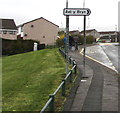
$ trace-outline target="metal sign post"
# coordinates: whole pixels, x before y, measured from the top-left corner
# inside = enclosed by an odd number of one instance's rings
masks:
[[[86,44],[86,32],[85,34],[86,28],[86,16],[89,16],[91,12],[90,9],[86,8],[68,8],[68,0],[66,2],[66,8],[63,9],[63,13],[66,17],[66,39],[67,37],[66,46],[66,75],[68,72],[68,57],[69,43],[69,16],[84,16],[84,58],[83,62],[84,68],[84,76],[85,74],[85,58]]]
[[[83,76],[84,74],[84,78],[86,74],[85,71],[86,67],[85,69],[85,61],[86,63],[85,58],[86,46],[86,31],[85,33],[86,29],[86,16],[84,16],[84,51],[83,55],[84,53],[83,60],[84,72]]]
[[[65,51],[66,55],[66,76],[68,74],[69,68],[68,70],[69,62],[68,52],[69,50],[69,15],[67,15],[66,18],[66,39],[67,37],[66,42],[66,47]],[[66,8],[68,8],[68,0],[66,2]]]

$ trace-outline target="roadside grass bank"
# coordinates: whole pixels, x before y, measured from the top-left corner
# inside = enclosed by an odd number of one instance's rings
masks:
[[[64,60],[58,50],[59,49],[44,49],[46,50],[35,51],[37,52],[32,52],[21,54],[5,57],[2,60],[2,110],[5,111],[40,111],[47,101],[49,97],[49,94],[52,94],[56,89],[65,75],[65,64]]]

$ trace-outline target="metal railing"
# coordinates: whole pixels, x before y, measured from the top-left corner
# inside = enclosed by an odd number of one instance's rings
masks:
[[[49,99],[45,105],[40,112],[41,113],[45,112],[45,110],[49,108],[50,113],[51,112],[55,112],[55,96],[61,88],[61,95],[64,96],[66,95],[66,90],[67,80],[71,83],[72,83],[73,73],[76,75],[77,69],[77,65],[75,61],[76,60],[73,60],[70,56],[66,56],[65,52],[63,51],[65,50],[59,49],[60,52],[64,57],[65,58],[69,57],[69,64],[72,64],[73,66],[71,70],[70,70],[66,76],[62,81],[58,87],[52,95],[49,95]]]

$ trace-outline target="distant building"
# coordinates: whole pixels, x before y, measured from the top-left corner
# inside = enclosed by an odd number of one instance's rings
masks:
[[[105,31],[103,32],[99,32],[100,34],[100,40],[107,42],[117,42],[118,40],[118,35],[117,31]]]
[[[17,28],[15,23],[13,19],[0,19],[0,38],[9,39],[13,39],[11,40],[17,39]]]
[[[86,36],[90,35],[93,36],[96,41],[100,38],[100,36],[99,32],[95,29],[89,29],[91,30],[86,30],[85,33],[86,31]],[[84,31],[82,31],[79,33],[82,35],[84,35]]]
[[[40,42],[40,44],[51,45],[53,45],[55,42],[57,38],[59,27],[59,26],[49,21],[42,17],[37,19],[36,19],[23,24],[18,26],[18,35],[20,39],[20,37],[24,39],[29,39],[36,40]]]
[[[74,30],[69,32],[71,35],[79,35],[81,33],[77,30]]]

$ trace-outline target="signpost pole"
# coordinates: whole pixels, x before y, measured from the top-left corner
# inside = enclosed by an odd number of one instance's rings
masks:
[[[67,37],[66,42],[66,52],[65,50],[66,54],[66,76],[68,74],[68,70],[69,60],[68,54],[69,48],[69,16],[67,14],[66,19],[66,39]],[[68,0],[66,0],[66,8],[68,8]]]
[[[86,16],[89,16],[91,12],[90,9],[86,8],[72,8],[68,8],[68,0],[66,0],[66,8],[64,8],[63,13],[66,17],[66,44],[65,48],[66,58],[66,75],[68,72],[68,68],[69,60],[68,56],[69,46],[69,16],[84,16],[84,53],[83,58],[84,72],[84,77],[86,75],[85,72],[85,58],[86,44]],[[84,7],[85,7],[85,0],[84,1]]]
[[[86,75],[85,70],[85,61],[86,63],[85,58],[86,46],[86,16],[84,16],[84,50],[83,61],[84,71],[83,76],[85,76]]]

